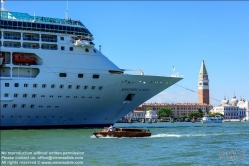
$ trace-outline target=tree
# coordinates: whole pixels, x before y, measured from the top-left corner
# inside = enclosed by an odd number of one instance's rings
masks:
[[[188,117],[185,115],[180,115],[179,117],[180,119],[184,119]]]
[[[211,117],[219,116],[224,117],[224,115],[220,113],[209,112],[208,115]]]
[[[203,117],[203,113],[204,114],[202,110],[201,110],[199,107],[198,112],[200,115],[200,117]]]
[[[160,118],[163,117],[171,117],[172,115],[172,108],[160,108],[158,114],[159,112],[159,116]]]
[[[146,110],[146,111],[153,110],[151,107],[147,107]]]
[[[199,112],[191,112],[189,113],[188,114],[188,118],[192,118],[190,119],[195,118],[199,118],[201,116]]]

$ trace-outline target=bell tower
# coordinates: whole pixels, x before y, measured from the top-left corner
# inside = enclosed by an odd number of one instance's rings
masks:
[[[199,74],[198,83],[198,103],[202,104],[206,103],[204,104],[210,104],[209,101],[209,82],[208,75],[205,65],[204,61],[203,59]]]

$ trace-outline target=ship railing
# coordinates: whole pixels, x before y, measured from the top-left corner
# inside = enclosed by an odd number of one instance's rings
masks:
[[[12,35],[14,36],[10,35],[11,36],[7,35],[4,35],[4,39],[9,39],[16,40],[20,40],[21,38],[21,36]]]
[[[131,72],[136,72],[141,74],[139,75],[145,75],[145,74],[142,69],[120,69],[124,72],[126,71]]]
[[[171,77],[183,78],[183,75],[181,75],[178,73],[173,73],[175,74],[171,74]]]

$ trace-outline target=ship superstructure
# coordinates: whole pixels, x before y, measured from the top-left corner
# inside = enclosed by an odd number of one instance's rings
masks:
[[[119,68],[94,47],[93,36],[87,28],[78,20],[50,18],[49,17],[33,16],[26,13],[12,12],[5,10],[2,8],[0,12],[0,73],[1,99],[0,103],[1,117],[1,128],[46,128],[50,127],[55,128],[78,127],[100,127],[113,124],[140,104],[182,79],[182,77],[175,77],[154,76],[146,75],[142,72],[140,74],[125,74],[125,70]]]

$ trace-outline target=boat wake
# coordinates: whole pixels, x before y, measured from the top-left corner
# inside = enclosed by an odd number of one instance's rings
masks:
[[[211,134],[167,134],[161,133],[163,134],[156,134],[151,136],[151,138],[155,138],[170,137],[198,137],[213,136],[222,136],[241,135],[239,136],[244,135],[249,135],[249,133],[227,133]]]

